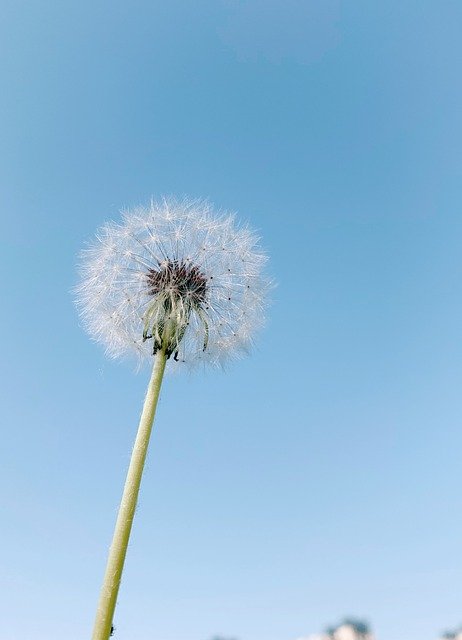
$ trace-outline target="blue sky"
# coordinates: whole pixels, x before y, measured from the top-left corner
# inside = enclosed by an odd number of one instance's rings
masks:
[[[76,253],[99,225],[125,208],[164,194],[207,197],[219,207],[235,210],[261,232],[278,286],[266,328],[252,357],[222,372],[169,377],[165,383],[115,619],[119,640],[207,640],[216,632],[246,640],[290,640],[314,632],[348,614],[369,618],[380,640],[433,640],[441,630],[462,623],[461,586],[462,259],[461,3],[455,1],[375,2],[297,1],[83,2],[3,2],[0,29],[0,208],[2,219],[2,403],[0,608],[1,640],[78,640],[89,637],[110,538],[148,374],[108,360],[80,329],[69,291],[76,281]]]

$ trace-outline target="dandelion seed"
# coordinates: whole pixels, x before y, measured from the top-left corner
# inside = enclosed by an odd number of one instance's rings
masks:
[[[99,230],[93,244],[83,252],[80,283],[76,288],[76,301],[84,325],[91,337],[105,346],[107,354],[117,358],[134,352],[140,360],[153,360],[153,368],[140,420],[108,559],[94,627],[93,640],[108,640],[114,630],[112,622],[147,450],[161,385],[167,362],[192,367],[200,363],[221,364],[228,358],[247,354],[256,330],[262,325],[269,282],[262,272],[267,258],[259,248],[257,236],[247,227],[239,227],[230,215],[217,216],[207,202],[167,199],[159,203],[152,202],[148,208],[140,207],[124,214],[122,223],[108,223]]]
[[[77,290],[77,302],[84,325],[93,338],[104,345],[109,356],[118,357],[134,352],[141,360],[146,360],[161,349],[165,340],[164,331],[168,332],[167,358],[176,353],[180,362],[192,367],[200,363],[222,364],[227,358],[242,355],[248,351],[252,337],[263,321],[268,281],[261,273],[267,258],[259,248],[255,234],[245,227],[237,227],[232,216],[216,217],[207,202],[165,200],[125,214],[122,224],[108,223],[98,231],[96,242],[83,253],[81,269],[82,278]]]

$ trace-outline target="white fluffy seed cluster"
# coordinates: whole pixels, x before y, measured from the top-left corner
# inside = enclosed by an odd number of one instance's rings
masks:
[[[169,332],[169,352],[179,364],[194,366],[201,363],[221,364],[230,357],[242,355],[248,351],[255,331],[262,325],[270,281],[262,273],[267,258],[260,248],[257,236],[247,226],[237,226],[232,215],[217,215],[206,201],[198,201],[165,199],[124,213],[122,223],[109,222],[98,231],[94,242],[82,252],[80,269],[81,280],[76,289],[76,303],[84,325],[91,337],[105,346],[108,356],[119,357],[134,352],[141,360],[150,359],[162,343],[162,336]]]

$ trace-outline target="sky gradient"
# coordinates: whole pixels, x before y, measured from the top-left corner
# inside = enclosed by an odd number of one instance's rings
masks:
[[[79,640],[89,638],[109,544],[148,375],[129,364],[109,361],[81,330],[70,292],[76,281],[76,254],[104,221],[118,218],[121,210],[165,194],[205,197],[256,226],[271,257],[270,273],[277,281],[267,325],[252,356],[223,372],[168,377],[163,390],[115,617],[116,640],[206,640],[219,633],[245,640],[295,640],[349,615],[368,618],[379,640],[434,640],[442,630],[462,624],[462,512],[460,459],[462,444],[462,238],[461,3],[454,0],[367,2],[308,1],[90,2],[5,2],[0,23],[0,187],[2,286],[2,402],[0,613],[0,640]]]

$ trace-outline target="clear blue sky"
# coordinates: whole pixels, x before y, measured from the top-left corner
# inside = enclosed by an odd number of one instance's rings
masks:
[[[317,631],[347,614],[369,618],[380,640],[433,640],[442,629],[462,623],[462,475],[460,469],[462,441],[462,131],[461,116],[462,4],[456,0],[357,2],[315,1],[67,2],[5,0],[0,25],[0,186],[2,285],[2,334],[0,640],[79,640],[89,638],[106,555],[147,378],[127,365],[110,362],[80,329],[69,291],[76,281],[76,253],[104,220],[117,217],[120,209],[163,194],[205,196],[222,208],[234,209],[261,231],[278,285],[268,325],[253,356],[221,373],[169,377],[164,389],[115,619],[118,640],[207,640],[216,632],[246,640],[289,640]]]

